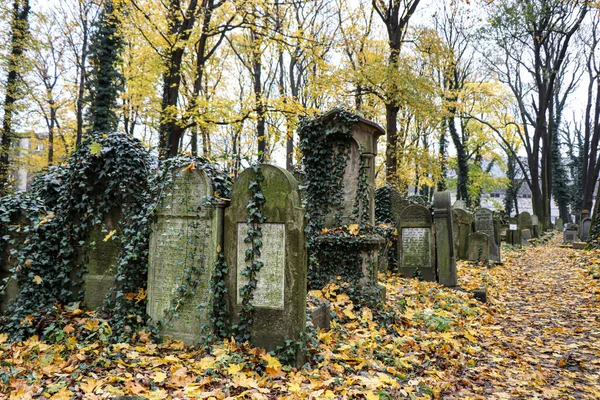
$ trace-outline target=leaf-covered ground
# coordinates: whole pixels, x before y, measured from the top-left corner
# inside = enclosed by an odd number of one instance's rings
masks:
[[[320,331],[309,348],[309,363],[301,370],[289,368],[264,351],[225,341],[206,349],[190,349],[177,342],[154,344],[145,332],[139,332],[131,343],[111,344],[103,340],[109,327],[92,313],[75,310],[65,311],[56,325],[55,343],[42,342],[34,338],[22,343],[12,343],[0,335],[0,399],[50,398],[55,399],[91,399],[112,398],[118,395],[139,395],[150,399],[225,398],[272,399],[325,399],[334,398],[399,399],[455,398],[459,399],[548,398],[600,399],[600,324],[599,317],[600,281],[593,279],[600,261],[600,254],[560,248],[556,239],[550,245],[531,248],[523,252],[504,251],[504,264],[491,269],[464,263],[459,264],[459,283],[465,290],[487,286],[488,305],[481,304],[466,292],[443,288],[435,284],[389,277],[384,280],[388,294],[385,310],[358,309],[335,285],[311,295],[313,299],[320,297],[330,299],[335,316],[330,332]]]

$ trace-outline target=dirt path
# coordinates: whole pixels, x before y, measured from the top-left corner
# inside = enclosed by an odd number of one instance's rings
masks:
[[[462,388],[454,394],[455,398],[476,398],[497,399],[530,398],[551,399],[559,398],[588,399],[600,399],[600,282],[591,278],[588,264],[598,262],[600,254],[582,261],[582,253],[560,247],[557,238],[549,245],[529,249],[524,253],[512,253],[506,256],[507,265],[497,267],[489,272],[488,293],[496,312],[492,320],[485,322],[479,329],[483,336],[482,349],[477,365],[467,371],[461,382]]]

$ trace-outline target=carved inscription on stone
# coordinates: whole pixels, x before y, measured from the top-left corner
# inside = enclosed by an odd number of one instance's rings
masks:
[[[480,209],[475,212],[475,227],[478,232],[486,233],[492,241],[495,236],[494,229],[494,225],[492,212],[488,210]]]
[[[431,268],[430,240],[430,228],[402,228],[402,266],[405,268]]]
[[[263,238],[262,239],[261,256],[255,259],[264,263],[257,275],[257,286],[254,290],[252,304],[258,308],[284,309],[285,259],[285,224],[281,223],[266,223],[261,225]],[[241,305],[242,299],[239,292],[248,281],[247,277],[242,274],[249,262],[245,261],[246,257],[246,250],[251,248],[250,244],[243,241],[247,236],[248,225],[245,223],[238,223],[237,248],[237,303]]]

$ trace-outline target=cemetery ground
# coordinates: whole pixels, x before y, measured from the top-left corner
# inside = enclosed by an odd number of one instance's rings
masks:
[[[310,301],[331,300],[333,318],[330,331],[314,332],[308,344],[307,364],[300,370],[283,365],[274,355],[227,340],[206,348],[185,348],[181,342],[154,343],[148,332],[138,332],[129,343],[110,343],[106,340],[110,327],[94,314],[73,308],[61,310],[51,317],[55,342],[42,342],[34,337],[22,343],[9,343],[5,335],[0,338],[0,398],[102,399],[126,395],[150,399],[227,399],[328,398],[409,399],[449,398],[466,399],[564,399],[600,398],[600,319],[598,311],[600,280],[593,279],[600,264],[600,252],[585,252],[561,247],[558,236],[548,244],[515,251],[503,249],[504,264],[490,267],[459,262],[459,285],[466,290],[486,287],[488,302],[483,305],[465,291],[452,290],[436,284],[387,276],[381,279],[388,291],[386,305],[380,309],[356,308],[336,284],[309,294]]]

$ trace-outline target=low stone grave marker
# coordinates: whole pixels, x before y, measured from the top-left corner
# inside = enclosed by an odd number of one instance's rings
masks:
[[[430,211],[426,208],[420,205],[412,204],[404,209],[400,216],[398,228],[398,252],[399,272],[406,278],[422,275],[423,279],[429,281],[437,282],[437,274],[435,266],[435,247],[431,215]]]
[[[528,212],[522,212],[517,216],[519,223],[519,228],[522,230],[527,229],[532,230],[532,217],[530,213]]]
[[[562,218],[558,218],[556,221],[556,229],[560,231],[563,231],[564,229],[564,222]]]
[[[484,208],[480,208],[474,212],[474,219],[475,231],[484,233],[488,236],[489,240],[489,257],[492,261],[501,262],[499,245],[496,241],[496,233],[494,223],[493,214],[491,210]]]
[[[539,225],[539,220],[537,216],[535,214],[531,216],[532,220],[532,229],[531,233],[533,238],[539,238],[540,234]]]
[[[472,232],[473,218],[472,214],[465,210],[458,208],[453,208],[453,231],[455,246],[455,254],[457,259],[467,260],[468,235]]]
[[[224,203],[217,203],[218,207],[209,201],[214,192],[212,182],[205,172],[195,169],[182,169],[176,172],[172,186],[168,189],[164,198],[155,211],[156,220],[152,225],[149,250],[148,291],[147,313],[154,322],[163,321],[162,334],[170,338],[183,341],[186,345],[198,344],[213,330],[209,319],[211,301],[210,284],[213,274],[220,238]],[[188,289],[185,301],[178,303],[181,290],[186,281],[197,282],[196,286]]]
[[[489,260],[490,240],[489,235],[483,232],[475,232],[470,234],[468,240],[468,253],[467,258],[469,261],[484,262],[488,262]]]
[[[250,256],[263,265],[256,275],[256,286],[251,292],[250,304],[254,306],[253,323],[248,327],[252,345],[271,351],[280,346],[285,346],[287,341],[297,342],[305,330],[306,313],[307,261],[304,230],[305,226],[305,212],[300,200],[297,181],[288,171],[275,166],[263,164],[258,168],[264,179],[260,183],[260,188],[265,200],[261,213],[266,219],[264,223],[255,226],[247,224],[250,219],[248,205],[253,195],[248,186],[258,181],[255,171],[251,168],[247,169],[240,174],[233,187],[232,202],[225,215],[225,254],[230,269],[227,281],[231,322],[237,325],[243,305],[242,289],[248,284],[248,278],[244,272],[253,259],[248,259],[252,246],[247,239],[249,230],[259,227],[262,233],[260,255]],[[297,365],[301,365],[303,361],[303,354],[296,353]]]
[[[532,235],[530,229],[523,229],[522,232],[522,239],[525,241],[530,241],[528,240],[532,239]]]
[[[577,239],[577,228],[576,228],[572,226],[567,226],[567,227],[563,232],[563,242],[566,243],[574,243]]]

